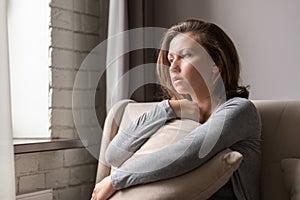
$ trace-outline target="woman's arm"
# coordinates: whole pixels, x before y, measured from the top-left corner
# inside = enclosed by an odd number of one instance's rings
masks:
[[[130,162],[116,170],[111,175],[113,187],[119,189],[125,188],[133,185],[151,182],[177,176],[183,174],[196,168],[214,156],[218,152],[225,148],[229,147],[244,140],[250,140],[257,137],[260,130],[260,121],[255,107],[249,100],[237,98],[227,101],[216,109],[207,122],[197,128],[181,140],[162,149],[139,158],[134,162]]]
[[[118,167],[130,157],[132,156],[137,149],[139,149],[142,144],[157,131],[160,127],[164,125],[166,121],[172,119],[176,118],[176,116],[169,104],[167,100],[164,100],[156,105],[153,109],[143,114],[137,119],[131,123],[128,127],[119,127],[119,131],[109,145],[106,151],[106,160],[109,164],[113,166]]]

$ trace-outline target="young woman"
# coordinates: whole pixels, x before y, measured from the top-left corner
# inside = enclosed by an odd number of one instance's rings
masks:
[[[243,161],[240,166],[225,185],[210,198],[213,199],[225,199],[254,200],[259,199],[260,191],[260,158],[261,154],[260,143],[260,120],[255,107],[248,99],[248,88],[239,85],[240,66],[237,52],[231,40],[224,31],[214,24],[194,19],[190,19],[171,27],[164,36],[158,59],[157,71],[163,88],[170,98],[159,103],[150,111],[142,115],[128,127],[120,130],[107,149],[106,156],[107,162],[114,166],[121,167],[96,185],[92,196],[93,200],[107,199],[116,191],[138,184],[142,184],[174,177],[190,171],[200,166],[222,150],[228,147],[243,154]],[[159,150],[141,157],[136,161],[122,166],[120,165],[130,157],[143,145],[145,141],[167,122],[175,118],[188,118],[201,123],[199,126],[182,139]]]

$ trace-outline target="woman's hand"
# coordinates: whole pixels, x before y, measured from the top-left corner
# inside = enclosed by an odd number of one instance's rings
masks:
[[[171,107],[175,113],[178,118],[180,118],[184,119],[184,118],[193,120],[199,122],[200,116],[200,111],[197,103],[184,99],[180,100],[169,100],[169,103]]]
[[[98,183],[96,185],[93,191],[91,200],[105,200],[107,199],[116,192],[116,189],[113,187],[111,178],[112,177],[108,176],[106,177]]]

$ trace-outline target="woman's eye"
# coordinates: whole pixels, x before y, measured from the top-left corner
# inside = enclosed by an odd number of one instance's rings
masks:
[[[184,54],[180,57],[184,58],[188,58],[191,57],[191,54],[189,53],[185,53],[187,54]]]
[[[174,60],[173,58],[168,58],[168,60],[171,64]]]

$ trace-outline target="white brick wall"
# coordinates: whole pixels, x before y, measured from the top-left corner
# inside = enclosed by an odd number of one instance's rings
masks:
[[[73,10],[73,0],[52,0],[50,4],[53,7],[63,8],[66,9]],[[85,0],[83,0],[84,3]]]
[[[46,176],[45,183],[47,188],[54,188],[52,189],[64,188],[68,186],[70,178],[70,170],[67,168],[60,168],[50,171],[50,172],[45,174]]]
[[[93,188],[96,175],[97,160],[91,156],[87,150],[83,148],[79,148],[77,149],[73,149],[54,151],[16,155],[15,157],[16,163],[16,182],[17,194],[19,194],[37,191],[41,189],[54,189],[54,200],[58,200],[89,199]],[[73,198],[73,193],[76,193],[76,198]]]
[[[73,86],[77,71],[84,59],[93,48],[98,45],[101,38],[103,38],[100,33],[105,33],[100,31],[100,18],[100,0],[68,0],[64,1],[58,0],[54,0],[50,3],[51,9],[51,46],[50,51],[51,59],[50,70],[51,74],[50,89],[50,114],[51,126],[50,128],[52,137],[61,138],[78,138],[76,133],[72,115],[72,96]],[[86,98],[85,105],[90,105],[95,100]],[[90,89],[88,87],[91,76],[88,76],[86,80],[86,89]]]
[[[29,154],[25,156],[20,155],[16,155],[15,157],[15,161],[16,173],[17,171],[16,176],[19,176],[27,173],[31,173],[37,171],[38,171],[38,169],[39,163],[37,158],[36,155],[32,154]]]
[[[73,71],[74,66],[77,60],[75,58],[77,57],[77,53],[71,50],[68,50],[55,48],[54,49],[50,49],[51,57],[51,63],[52,67],[58,70],[59,69],[64,69],[68,70]]]
[[[69,30],[61,29],[53,27],[51,33],[51,46],[54,48],[63,49],[67,49],[72,50],[74,45],[73,39],[73,35],[74,35],[73,31]]]
[[[37,190],[45,189],[45,175],[43,174],[33,174],[35,175],[31,175],[21,176],[19,179],[19,192],[22,193],[31,192],[33,187],[36,191]]]
[[[52,82],[51,86],[54,88],[58,88],[71,89],[73,88],[74,80],[75,77],[74,76],[75,72],[71,70],[67,69],[61,69],[53,68],[52,71]]]
[[[68,108],[71,109],[72,107],[72,89],[64,89],[58,88],[60,89],[52,88],[52,103],[51,107],[53,108],[62,109]],[[55,124],[51,122],[52,126],[55,126]]]
[[[71,200],[79,199],[79,198],[81,195],[81,187],[77,186],[78,187],[74,187],[58,190],[54,191],[54,200],[59,199],[64,200],[62,199]]]
[[[64,166],[67,167],[85,164],[93,163],[95,159],[91,156],[90,156],[89,152],[84,149],[72,149],[68,150],[65,150],[64,153]]]
[[[60,168],[64,167],[63,166],[63,152],[61,151],[51,151],[49,152],[45,152],[41,154],[39,154],[39,170],[50,170]]]

